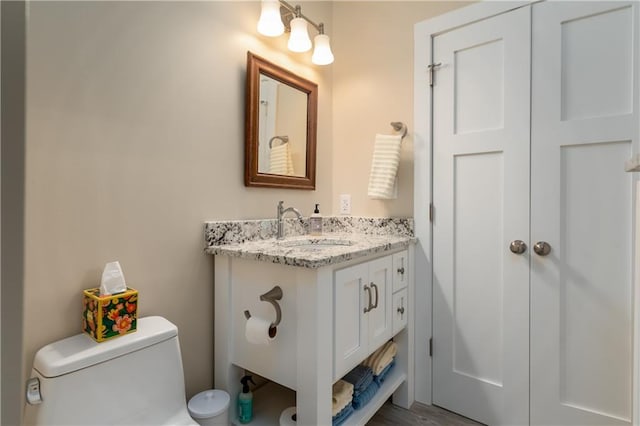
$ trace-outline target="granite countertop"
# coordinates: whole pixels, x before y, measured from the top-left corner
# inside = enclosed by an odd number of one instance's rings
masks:
[[[264,261],[298,267],[315,268],[343,262],[377,253],[404,248],[415,242],[415,237],[406,235],[376,235],[345,232],[337,232],[335,233],[325,233],[321,236],[300,235],[279,240],[273,238],[232,243],[206,247],[205,252],[209,254],[231,256],[253,260]],[[322,245],[322,243],[340,242],[350,241],[351,245]],[[303,247],[295,245],[311,242],[312,246],[307,244]]]

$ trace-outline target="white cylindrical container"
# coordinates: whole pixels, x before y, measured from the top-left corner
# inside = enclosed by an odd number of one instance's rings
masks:
[[[201,392],[190,399],[188,403],[188,411],[192,418],[201,426],[229,426],[228,412],[230,401],[230,397],[228,393],[222,390],[218,390],[214,389]]]

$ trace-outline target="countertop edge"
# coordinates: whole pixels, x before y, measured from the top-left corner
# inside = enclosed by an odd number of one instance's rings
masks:
[[[334,254],[328,254],[318,257],[316,253],[306,253],[300,250],[290,250],[284,253],[279,249],[275,249],[270,253],[268,248],[256,249],[251,247],[251,243],[247,243],[228,245],[221,245],[208,247],[204,250],[206,254],[232,257],[250,260],[268,262],[282,265],[315,269],[331,265],[335,265],[355,259],[389,251],[406,248],[418,241],[415,237],[403,236],[374,236],[374,242],[363,244],[346,251],[343,247],[340,253]],[[362,237],[360,238],[373,237],[354,234],[350,234],[351,238]]]

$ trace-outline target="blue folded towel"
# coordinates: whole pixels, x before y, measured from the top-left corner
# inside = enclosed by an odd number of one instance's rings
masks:
[[[389,372],[395,365],[395,356],[390,363],[383,369],[379,375],[375,376],[374,375],[374,380],[377,384],[381,386]]]
[[[348,404],[345,408],[332,418],[332,426],[339,426],[343,424],[346,420],[354,411],[352,404]]]
[[[362,365],[358,365],[342,379],[354,385],[354,396],[359,394],[368,388],[368,387],[373,380],[373,372],[371,368]]]
[[[356,410],[361,408],[367,404],[374,396],[379,389],[379,385],[373,380],[368,387],[358,395],[353,397],[353,406]]]

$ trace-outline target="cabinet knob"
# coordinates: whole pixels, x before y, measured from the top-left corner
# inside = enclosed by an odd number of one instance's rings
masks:
[[[398,268],[397,271],[400,274],[404,274],[405,270],[404,267],[400,267],[402,268]]]
[[[547,256],[551,251],[551,247],[548,243],[544,241],[539,241],[541,242],[537,242],[534,246],[534,252],[540,256]]]
[[[515,254],[522,254],[526,252],[527,246],[525,242],[521,240],[515,240],[511,242],[509,247],[511,252]]]
[[[397,312],[401,314],[402,315],[404,314],[405,310],[406,309],[402,306],[397,308]]]

